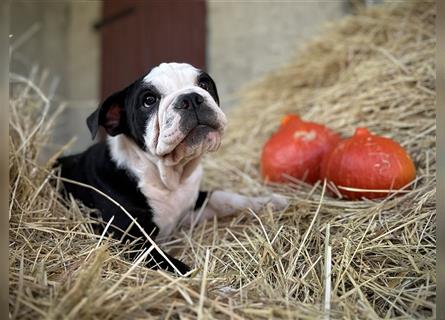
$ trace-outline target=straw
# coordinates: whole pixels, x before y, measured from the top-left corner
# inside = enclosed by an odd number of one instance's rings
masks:
[[[435,55],[435,3],[422,1],[385,4],[361,11],[327,27],[321,35],[306,45],[289,64],[252,84],[240,93],[240,103],[229,115],[229,127],[220,152],[205,157],[204,189],[227,189],[251,195],[281,194],[289,200],[289,206],[283,211],[273,212],[269,206],[257,211],[246,209],[233,216],[181,228],[170,239],[156,245],[196,269],[188,278],[160,271],[149,270],[141,263],[148,251],[141,253],[137,261],[127,261],[123,253],[133,250],[129,245],[93,232],[96,222],[88,214],[91,210],[71,199],[62,199],[56,189],[61,183],[51,164],[37,161],[52,134],[48,124],[55,123],[56,109],[32,78],[12,77],[10,105],[10,221],[9,282],[11,318],[20,319],[52,318],[77,319],[154,318],[195,319],[316,319],[413,318],[426,319],[435,317],[436,268]],[[293,179],[288,185],[264,185],[259,174],[259,157],[262,146],[279,124],[280,117],[290,112],[299,114],[303,119],[323,123],[345,136],[351,135],[356,127],[367,127],[374,133],[390,137],[402,144],[413,158],[417,169],[417,178],[410,188],[383,199],[351,201],[338,198],[331,185],[322,182],[312,186]]]

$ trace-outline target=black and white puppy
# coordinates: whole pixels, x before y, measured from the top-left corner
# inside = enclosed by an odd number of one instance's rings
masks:
[[[202,209],[200,219],[229,215],[249,206],[255,210],[269,202],[278,210],[286,205],[286,201],[278,197],[262,197],[250,198],[230,192],[216,191],[209,194],[200,190],[200,183],[203,173],[200,160],[204,152],[217,151],[227,120],[219,105],[218,93],[214,82],[208,74],[188,64],[163,63],[124,89],[108,97],[86,121],[93,138],[101,125],[108,134],[106,142],[97,143],[81,154],[59,158],[62,177],[90,185],[110,196],[124,207],[152,238],[169,236],[180,221],[192,221],[208,196],[207,206]],[[95,191],[72,183],[65,183],[65,190],[87,206],[97,210],[105,223],[113,217],[113,235],[119,239],[135,241],[136,248],[140,249],[147,246],[142,232],[120,208]],[[153,268],[160,268],[171,271],[175,270],[158,251],[152,249],[148,265]],[[181,273],[186,273],[190,267],[164,253]]]

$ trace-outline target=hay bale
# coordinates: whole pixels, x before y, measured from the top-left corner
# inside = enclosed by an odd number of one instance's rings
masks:
[[[47,109],[45,99],[28,79],[14,78],[16,95],[11,98],[10,143],[10,312],[16,318],[145,318],[149,317],[214,318],[319,318],[329,313],[332,318],[369,318],[386,317],[435,318],[435,217],[435,65],[434,3],[408,2],[369,9],[332,26],[319,38],[310,43],[292,63],[243,91],[241,104],[232,112],[224,147],[218,154],[206,158],[206,186],[226,188],[256,194],[274,191],[287,195],[291,204],[284,212],[273,213],[267,208],[261,212],[244,211],[235,217],[211,221],[195,227],[179,229],[174,238],[163,247],[199,268],[192,278],[182,279],[162,272],[148,270],[121,259],[119,253],[129,248],[94,234],[91,229],[95,222],[83,215],[87,210],[74,202],[61,200],[50,181],[57,182],[49,172],[50,164],[38,165],[37,159],[49,133],[48,120],[39,115]],[[287,186],[264,186],[259,179],[259,156],[261,147],[286,112],[296,112],[306,119],[325,123],[344,135],[350,135],[356,126],[366,126],[376,133],[394,138],[406,148],[416,163],[418,176],[411,191],[379,201],[345,201],[327,196],[325,185],[308,186],[297,181]]]

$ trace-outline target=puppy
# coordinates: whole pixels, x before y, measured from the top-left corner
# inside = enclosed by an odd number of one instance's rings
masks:
[[[250,198],[226,191],[200,192],[200,183],[203,173],[200,161],[203,153],[217,151],[228,120],[219,106],[219,99],[215,83],[207,73],[184,63],[163,63],[124,89],[111,95],[87,118],[87,124],[94,140],[100,125],[108,134],[106,141],[95,144],[82,153],[58,159],[62,177],[90,185],[111,197],[126,209],[152,239],[169,236],[180,221],[192,222],[208,196],[207,206],[202,209],[200,219],[229,215],[243,208],[249,207],[255,210],[270,202],[277,210],[287,205],[283,199],[275,197],[262,197]],[[86,205],[96,210],[103,221],[108,222],[112,218],[113,236],[119,239],[133,241],[135,249],[149,247],[143,233],[117,205],[94,190],[70,183],[64,183],[65,190]],[[150,268],[160,268],[170,271],[179,270],[183,275],[191,269],[187,265],[163,252],[155,250],[151,250],[147,264]]]

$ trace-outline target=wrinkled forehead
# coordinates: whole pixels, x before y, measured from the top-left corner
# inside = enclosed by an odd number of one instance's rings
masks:
[[[192,86],[196,84],[198,75],[200,71],[194,67],[188,64],[184,63],[163,63],[151,70],[143,79],[143,83],[149,84],[155,86],[160,93],[166,95],[174,92],[183,88]]]

